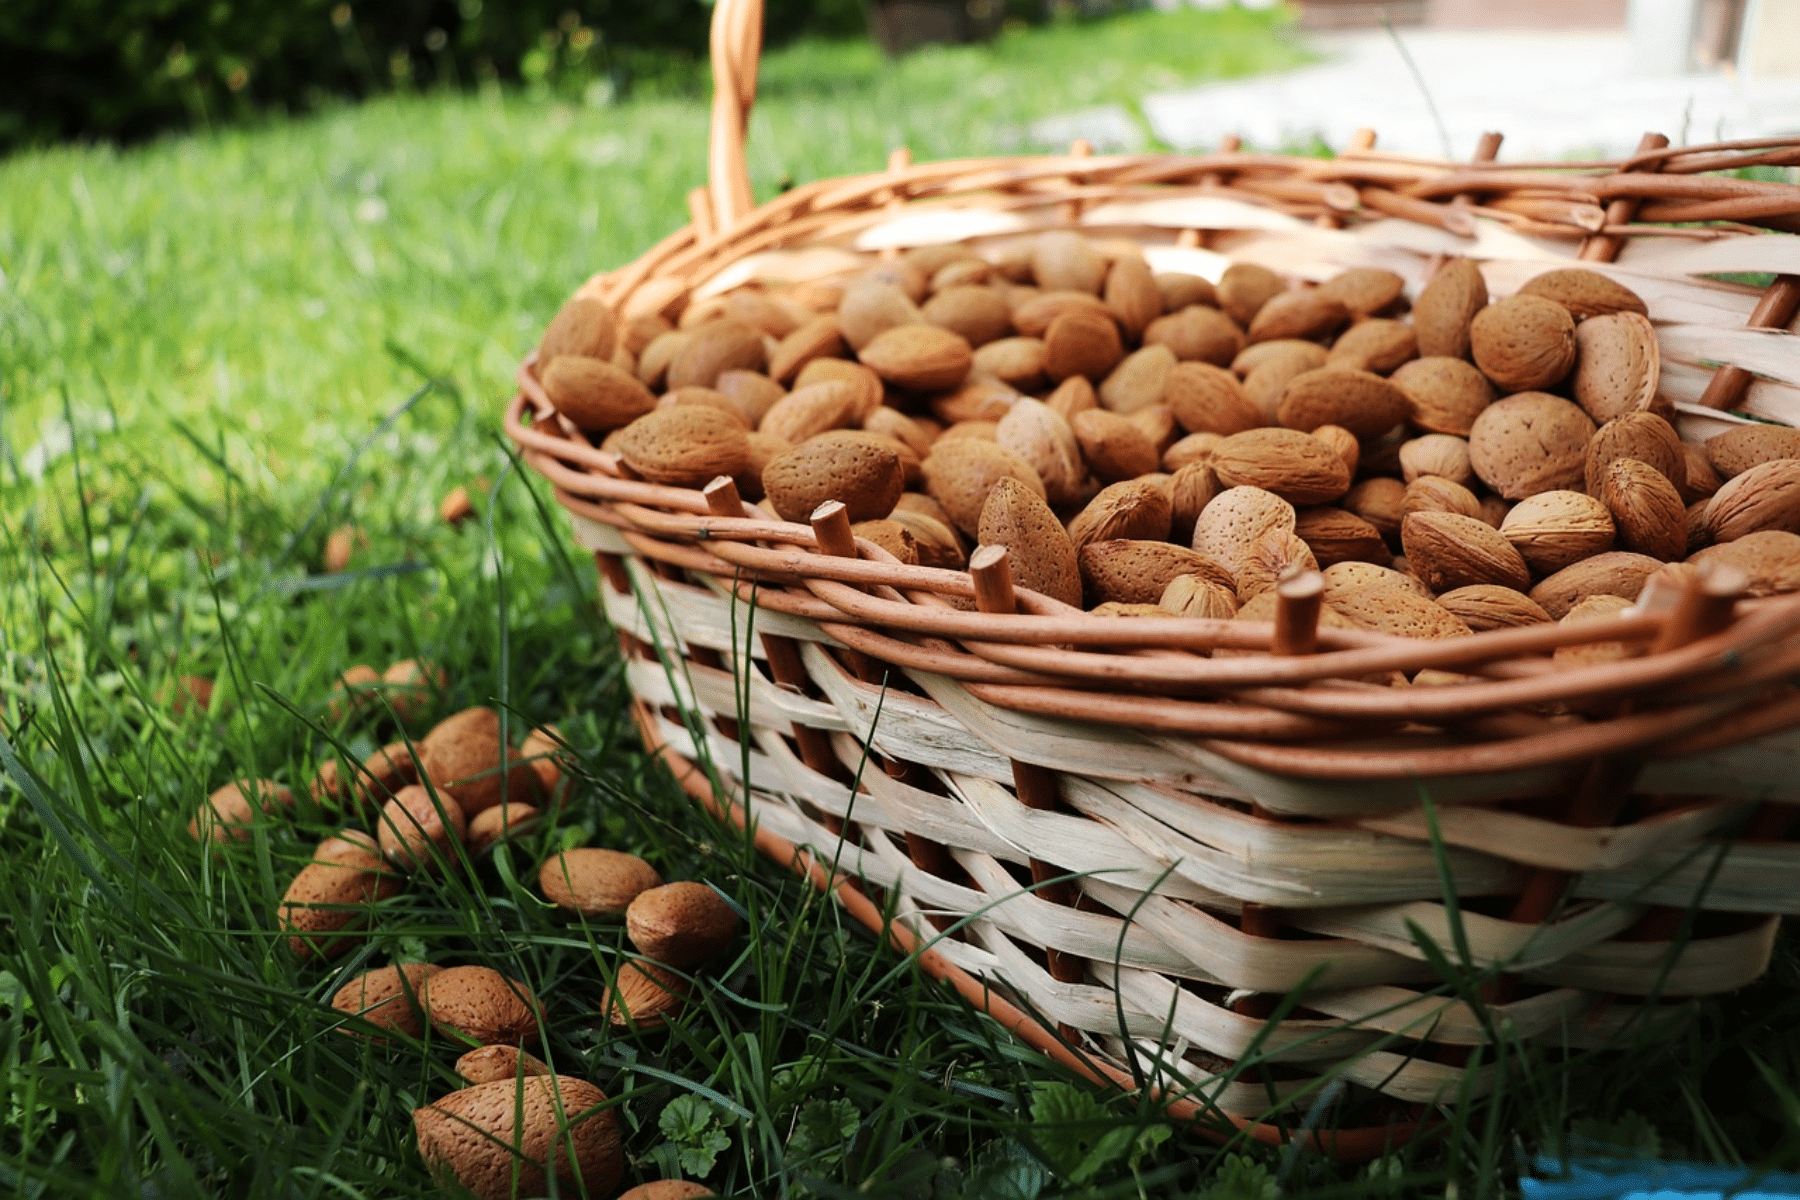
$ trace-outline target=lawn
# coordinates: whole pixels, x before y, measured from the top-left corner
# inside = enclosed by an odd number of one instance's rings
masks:
[[[327,1000],[347,973],[394,958],[486,963],[529,983],[548,1003],[546,1058],[618,1099],[634,1179],[686,1172],[732,1195],[1057,1196],[1502,1195],[1530,1153],[1560,1148],[1571,1134],[1666,1154],[1794,1166],[1796,1041],[1793,955],[1756,989],[1704,1005],[1660,1047],[1564,1064],[1535,1049],[1509,1057],[1502,1100],[1458,1109],[1445,1136],[1359,1169],[1237,1145],[1226,1155],[1132,1100],[1100,1097],[985,1023],[798,883],[704,820],[634,746],[609,634],[592,609],[593,573],[496,435],[513,368],[562,298],[593,271],[623,264],[685,219],[683,195],[704,177],[706,101],[677,94],[594,108],[555,92],[412,96],[130,148],[66,147],[0,161],[0,854],[0,1063],[9,1115],[0,1138],[0,1191],[32,1197],[434,1195],[413,1147],[409,1112],[455,1085],[444,1041],[379,1045],[338,1035]],[[297,963],[272,928],[272,909],[312,844],[347,818],[303,801],[291,826],[263,826],[243,849],[202,854],[184,829],[200,798],[231,777],[264,776],[301,789],[333,747],[361,756],[394,733],[372,715],[333,722],[323,702],[338,672],[413,656],[441,663],[451,684],[418,726],[470,704],[494,704],[522,725],[555,720],[579,756],[565,812],[474,871],[424,875],[386,906],[377,935],[331,970]],[[864,45],[802,44],[770,56],[750,146],[756,188],[878,168],[895,144],[924,159],[1005,149],[1034,118],[1298,60],[1271,17],[1234,11],[1129,17],[1011,34],[993,49],[937,50],[890,67]],[[742,907],[747,932],[669,1033],[611,1037],[592,1015],[625,943],[616,925],[572,922],[536,895],[535,867],[551,850],[580,843],[633,850],[673,878],[711,880]],[[218,681],[211,711],[175,713],[166,701],[184,674]],[[437,520],[437,501],[459,484],[474,492],[477,518],[455,529]],[[357,530],[349,571],[319,573],[329,531]]]

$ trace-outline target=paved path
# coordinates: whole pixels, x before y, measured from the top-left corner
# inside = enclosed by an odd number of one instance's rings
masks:
[[[1750,85],[1719,74],[1650,77],[1633,74],[1624,33],[1528,33],[1399,30],[1400,37],[1442,119],[1442,134],[1404,57],[1387,32],[1329,35],[1311,39],[1324,61],[1299,70],[1143,97],[1143,109],[1157,135],[1179,149],[1209,149],[1230,132],[1257,148],[1276,149],[1304,144],[1315,134],[1334,147],[1344,145],[1359,126],[1376,128],[1381,149],[1440,157],[1447,152],[1454,159],[1468,159],[1482,130],[1495,129],[1507,135],[1500,158],[1512,161],[1626,154],[1646,130],[1662,131],[1679,144],[1800,132],[1800,79]],[[1075,136],[1090,136],[1099,149],[1131,149],[1132,133],[1123,113],[1097,110],[1037,123],[1031,140],[1055,145]]]

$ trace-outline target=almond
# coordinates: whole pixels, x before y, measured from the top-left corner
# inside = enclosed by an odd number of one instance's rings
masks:
[[[608,361],[613,355],[616,339],[617,321],[611,310],[599,300],[578,294],[564,303],[549,323],[539,348],[539,362],[547,362],[558,356],[575,356]]]
[[[499,714],[489,707],[467,709],[440,722],[418,744],[418,760],[422,779],[428,779],[437,790],[453,798],[466,815],[472,816],[507,799],[528,801],[535,796],[536,774],[517,752],[508,752],[501,738]],[[501,772],[503,756],[507,761],[507,771]]]
[[[477,1047],[461,1055],[457,1060],[454,1067],[456,1074],[470,1084],[478,1084],[504,1081],[513,1082],[524,1078],[546,1076],[553,1074],[548,1066],[533,1055],[512,1045],[495,1044]]]
[[[1421,291],[1413,309],[1413,325],[1421,357],[1469,358],[1471,346],[1470,327],[1476,316],[1488,306],[1488,286],[1476,265],[1468,259],[1454,259],[1442,266]]]
[[[277,913],[277,925],[288,937],[289,949],[298,957],[335,958],[351,947],[355,939],[348,932],[363,925],[371,906],[399,892],[403,882],[380,857],[363,849],[346,848],[327,861],[312,861],[300,870],[285,892]]]
[[[1341,426],[1360,438],[1379,435],[1404,421],[1409,411],[1405,395],[1393,383],[1367,372],[1330,367],[1300,373],[1289,381],[1278,402],[1277,419],[1283,427],[1306,432],[1326,423]]]
[[[1427,512],[1446,512],[1481,520],[1483,514],[1479,501],[1468,488],[1443,476],[1421,476],[1405,486],[1401,507],[1402,525],[1406,516]]]
[[[652,388],[662,385],[673,359],[687,343],[692,335],[686,330],[672,330],[657,337],[638,355],[636,373],[639,380]]]
[[[1628,412],[1607,422],[1598,429],[1588,446],[1585,464],[1585,482],[1589,494],[1599,495],[1610,464],[1617,459],[1634,459],[1650,465],[1672,483],[1686,478],[1686,458],[1679,436],[1663,418],[1647,412]]]
[[[757,372],[735,369],[721,373],[715,384],[717,392],[731,399],[746,416],[752,429],[757,428],[770,408],[787,394],[786,390],[767,376]]]
[[[699,882],[675,882],[641,892],[630,904],[625,915],[627,936],[639,952],[660,963],[681,970],[692,968],[724,951],[736,936],[738,925],[737,912],[712,888]]]
[[[1323,569],[1326,602],[1331,603],[1336,597],[1366,587],[1389,588],[1398,587],[1422,598],[1431,599],[1431,591],[1414,576],[1392,569],[1362,562],[1351,561],[1332,565]]]
[[[1211,463],[1221,483],[1228,487],[1250,486],[1262,488],[1296,504],[1327,503],[1342,497],[1350,485],[1350,474],[1342,458],[1326,443],[1296,430],[1267,428],[1232,435],[1219,444]]]
[[[1581,601],[1592,595],[1610,595],[1634,600],[1642,589],[1645,580],[1662,565],[1657,559],[1626,551],[1608,551],[1577,562],[1549,576],[1530,590],[1529,597],[1538,604],[1555,620],[1560,620]]]
[[[661,877],[647,862],[633,855],[601,848],[572,848],[553,856],[540,867],[537,881],[546,898],[559,907],[586,916],[621,916],[640,892],[662,885]]]
[[[1077,375],[1093,380],[1103,379],[1122,359],[1124,352],[1117,325],[1110,316],[1071,310],[1052,322],[1045,334],[1045,372],[1053,382]]]
[[[1476,480],[1470,463],[1468,444],[1464,439],[1444,434],[1429,434],[1407,441],[1401,446],[1399,454],[1403,477],[1409,484],[1424,476],[1440,476],[1469,488]]]
[[[1800,592],[1800,536],[1788,531],[1771,530],[1747,534],[1730,542],[1700,550],[1689,558],[1689,562],[1702,565],[1728,566],[1743,571],[1749,581],[1749,596],[1758,597]]]
[[[1191,544],[1194,527],[1200,513],[1218,495],[1222,488],[1211,465],[1210,453],[1202,460],[1182,465],[1174,471],[1169,488],[1171,516],[1170,540],[1180,544]]]
[[[383,806],[378,829],[379,844],[388,860],[405,870],[422,871],[430,869],[441,861],[454,861],[453,847],[466,841],[467,816],[455,799],[443,792],[434,793],[423,786],[412,785],[402,789]]]
[[[1480,519],[1447,512],[1420,512],[1407,515],[1402,524],[1402,541],[1409,567],[1432,591],[1439,593],[1474,584],[1494,584],[1522,591],[1530,585],[1530,575],[1523,558],[1507,539]]]
[[[694,328],[668,365],[667,386],[672,389],[687,386],[711,387],[723,371],[733,369],[759,369],[765,364],[765,349],[761,332],[739,321],[722,319]]]
[[[922,468],[927,492],[941,504],[959,530],[970,536],[976,536],[989,491],[999,479],[1009,477],[1017,479],[1041,499],[1046,496],[1045,486],[1029,463],[1018,455],[994,443],[973,438],[944,438],[935,443]]]
[[[827,313],[806,322],[781,339],[774,353],[769,356],[768,373],[773,380],[788,384],[809,363],[820,358],[842,357],[847,348],[836,313]]]
[[[1158,470],[1161,455],[1156,446],[1129,418],[1110,411],[1095,409],[1076,414],[1070,424],[1087,464],[1096,476],[1107,483],[1132,478]]]
[[[1209,462],[1217,447],[1223,440],[1223,434],[1203,432],[1190,434],[1180,438],[1164,451],[1162,466],[1163,470],[1172,473],[1177,472],[1182,468],[1199,462]]]
[[[796,330],[802,322],[781,305],[763,293],[741,287],[725,297],[723,315],[728,319],[739,321],[779,341]]]
[[[1438,597],[1438,603],[1477,632],[1550,623],[1551,619],[1541,606],[1515,589],[1493,584],[1476,584],[1454,589]]]
[[[428,1020],[436,1029],[463,1045],[529,1045],[538,1042],[544,1014],[540,1003],[527,986],[485,966],[469,965],[449,968],[432,974],[424,982],[422,998]]]
[[[1030,464],[1044,484],[1047,500],[1054,505],[1074,504],[1081,498],[1086,472],[1081,446],[1070,423],[1044,402],[1021,397],[997,424],[995,441]]]
[[[1615,525],[1606,505],[1599,499],[1573,490],[1554,490],[1521,500],[1507,515],[1500,527],[1501,534],[1518,550],[1532,570],[1541,575],[1551,575],[1586,558],[1610,550],[1614,544]]]
[[[897,508],[887,521],[902,528],[910,537],[919,565],[961,571],[966,565],[966,556],[961,543],[949,522],[914,510]]]
[[[874,370],[884,381],[899,387],[922,391],[940,391],[955,387],[967,377],[974,362],[970,344],[958,334],[934,325],[921,323],[896,326],[876,335],[858,350],[859,359]]]
[[[413,1112],[413,1123],[421,1157],[434,1177],[453,1180],[478,1200],[506,1200],[510,1197],[550,1194],[550,1175],[557,1179],[556,1195],[608,1196],[617,1190],[625,1165],[617,1113],[597,1086],[569,1076],[532,1076],[519,1081],[509,1078],[463,1088]]]
[[[1327,591],[1326,604],[1328,609],[1357,628],[1402,637],[1437,639],[1468,635],[1471,631],[1461,619],[1430,598],[1405,585],[1381,584],[1344,587]]]
[[[609,1024],[616,1028],[656,1029],[665,1025],[669,1017],[685,1003],[689,990],[688,982],[673,971],[658,964],[644,961],[629,961],[622,964],[601,1006],[601,1012]]]
[[[1654,329],[1646,317],[1630,311],[1585,319],[1575,331],[1578,358],[1572,382],[1573,394],[1584,410],[1598,422],[1607,422],[1624,413],[1650,411],[1659,404],[1660,352]]]
[[[420,995],[426,979],[443,969],[435,964],[416,962],[369,970],[353,978],[334,994],[331,1003],[333,1009],[361,1022],[407,1038],[418,1038],[424,1033],[425,1015]],[[362,1036],[363,1030],[349,1023],[339,1027],[344,1033]]]
[[[1714,542],[1729,542],[1749,533],[1770,530],[1800,532],[1800,458],[1769,460],[1742,472],[1726,482],[1708,503],[1705,520]]]
[[[1707,460],[1720,476],[1728,480],[1754,467],[1776,459],[1800,458],[1800,430],[1784,425],[1758,423],[1737,427],[1706,440],[1704,451]]]
[[[1088,543],[1078,551],[1079,574],[1090,607],[1108,601],[1131,604],[1158,604],[1170,581],[1178,576],[1195,575],[1221,587],[1234,587],[1232,574],[1197,551],[1162,541],[1115,539]]]
[[[1201,362],[1182,362],[1172,365],[1167,374],[1162,396],[1184,429],[1193,432],[1207,432],[1229,435],[1264,426],[1263,414],[1250,399],[1234,374],[1224,368]]]
[[[267,819],[293,807],[295,799],[289,789],[269,780],[232,781],[215,790],[200,807],[195,817],[187,824],[190,838],[218,843],[241,843],[251,840],[253,827],[262,819]]]
[[[905,526],[887,518],[854,523],[851,530],[857,538],[876,544],[904,565],[917,565],[919,561],[918,544]]]
[[[1182,432],[1169,405],[1165,404],[1156,404],[1136,411],[1128,415],[1127,420],[1142,432],[1154,446],[1159,457],[1175,442]]]
[[[751,423],[743,407],[725,394],[710,387],[689,386],[671,390],[658,400],[656,408],[668,408],[682,406],[698,406],[710,408],[731,418],[747,431],[751,428]]]
[[[1392,558],[1379,529],[1363,518],[1339,508],[1315,507],[1298,510],[1295,533],[1309,548],[1320,567],[1346,561],[1365,561],[1385,566]]]
[[[557,411],[578,428],[587,431],[604,432],[625,425],[653,409],[657,403],[654,394],[633,376],[607,362],[592,358],[566,355],[551,360],[541,375],[546,394]]]
[[[1513,295],[1485,308],[1471,321],[1470,345],[1475,363],[1501,390],[1514,393],[1546,389],[1563,381],[1575,364],[1577,346],[1574,320],[1565,308],[1541,297]]]
[[[1328,360],[1329,365],[1387,375],[1418,356],[1416,336],[1410,326],[1402,322],[1388,319],[1369,319],[1358,322],[1334,341]]]
[[[962,386],[951,392],[932,397],[930,404],[931,411],[938,420],[952,426],[968,421],[999,421],[1020,397],[1019,392],[1009,385],[995,379],[971,377]]]
[[[691,487],[699,487],[718,475],[735,475],[747,468],[751,449],[744,428],[723,414],[702,407],[684,406],[657,410],[639,418],[619,432],[617,445],[620,455],[631,468],[649,482]]]
[[[1055,319],[1070,311],[1084,311],[1103,316],[1110,316],[1105,306],[1094,294],[1081,291],[1053,290],[1034,292],[1024,289],[1015,289],[1011,296],[1022,299],[1013,305],[1012,312],[1013,325],[1020,335],[1042,339]]]
[[[1617,458],[1607,466],[1600,491],[1600,497],[1612,516],[1625,549],[1667,561],[1682,559],[1686,553],[1686,511],[1678,491],[1665,475],[1655,467],[1633,458]]]
[[[1127,480],[1107,486],[1069,523],[1068,532],[1077,549],[1091,542],[1121,538],[1137,540],[1162,540],[1167,538],[1171,527],[1172,507],[1170,496],[1155,484],[1138,480]],[[1203,553],[1206,548],[1196,545]]]
[[[1187,273],[1173,272],[1155,274],[1154,279],[1162,305],[1162,313],[1172,313],[1195,304],[1217,307],[1219,301],[1213,283],[1203,277]]]
[[[1642,655],[1646,648],[1640,643],[1611,640],[1561,646],[1554,651],[1553,660],[1560,665],[1579,666],[1615,662]],[[1559,624],[1570,625],[1616,621],[1631,604],[1631,600],[1613,595],[1594,595],[1578,602],[1560,619]]]
[[[1546,272],[1531,279],[1520,290],[1520,294],[1539,296],[1560,304],[1579,321],[1615,313],[1626,312],[1648,317],[1647,305],[1636,293],[1598,272],[1581,268],[1564,268]]]
[[[1106,273],[1106,263],[1087,238],[1075,232],[1058,230],[1042,234],[1036,239],[1032,253],[1033,274],[1039,287],[1048,290],[1064,290],[1098,294]]]
[[[1350,312],[1343,302],[1314,290],[1283,291],[1272,297],[1259,309],[1247,328],[1246,340],[1251,343],[1282,339],[1318,340],[1329,336],[1350,322]]]
[[[1292,359],[1305,363],[1294,371],[1316,369],[1327,364],[1329,353],[1326,348],[1314,342],[1297,339],[1275,339],[1269,341],[1247,345],[1231,362],[1230,369],[1241,378],[1246,378],[1257,369],[1269,362]]]
[[[859,395],[857,386],[841,380],[829,380],[797,388],[770,407],[759,424],[759,432],[777,438],[791,445],[798,445],[821,433],[853,425],[858,420]]]
[[[846,506],[848,518],[854,522],[885,518],[891,511],[906,483],[899,455],[872,435],[859,431],[842,430],[820,434],[774,458],[762,474],[763,485],[770,503],[784,520],[805,524],[815,509],[827,501],[838,500]]]
[[[541,822],[543,813],[536,805],[517,802],[505,802],[486,809],[469,819],[466,832],[468,851],[472,857],[486,853],[503,841],[523,837]]]
[[[927,322],[947,329],[961,336],[973,347],[979,347],[1011,334],[1013,327],[1010,307],[999,293],[989,287],[973,286],[959,286],[940,291],[924,304],[922,314]]]
[[[1140,338],[1150,322],[1163,313],[1162,297],[1150,268],[1141,255],[1125,253],[1115,260],[1107,274],[1104,292],[1105,306],[1125,333],[1134,339]]]
[[[660,336],[676,328],[670,321],[657,314],[646,314],[627,321],[618,336],[614,354],[622,348],[634,357],[641,356],[647,347]]]
[[[1015,584],[1073,606],[1080,606],[1082,591],[1075,544],[1041,496],[1015,478],[1003,477],[994,484],[982,509],[977,534],[980,543],[1008,548]]]
[[[1143,338],[1145,346],[1164,345],[1181,361],[1200,361],[1222,366],[1229,364],[1243,347],[1243,335],[1231,319],[1216,309],[1196,305],[1156,319],[1146,328]]]
[[[1358,482],[1343,498],[1340,504],[1343,508],[1373,525],[1387,541],[1397,544],[1404,508],[1407,486],[1398,480],[1387,477],[1375,477]]]
[[[884,402],[884,386],[879,376],[870,368],[860,363],[834,358],[820,358],[808,363],[794,379],[794,391],[803,390],[824,382],[842,382],[851,388],[855,403],[854,417],[857,421],[865,418]]]
[[[1414,425],[1428,432],[1467,436],[1475,420],[1494,400],[1493,386],[1479,370],[1464,359],[1439,356],[1417,359],[1400,366],[1389,379],[1406,396],[1409,418]]]
[[[1071,376],[1056,387],[1044,402],[1067,421],[1077,412],[1097,407],[1098,397],[1093,385],[1082,376]],[[1120,368],[1114,371],[1115,377],[1124,367],[1123,362]],[[1172,354],[1168,356],[1171,365],[1174,361]]]
[[[1003,338],[985,344],[972,354],[972,370],[981,377],[995,379],[1015,389],[1035,389],[1045,380],[1047,353],[1045,344],[1040,338],[1016,336]]]
[[[1192,548],[1233,574],[1233,578],[1261,539],[1271,533],[1294,533],[1298,522],[1295,509],[1288,501],[1264,489],[1239,486],[1222,492],[1200,513],[1194,529]]]
[[[1478,477],[1491,489],[1507,499],[1518,500],[1544,491],[1581,488],[1585,481],[1586,449],[1596,429],[1586,414],[1573,403],[1541,392],[1523,392],[1489,405],[1474,421],[1469,434],[1471,463]]]
[[[1273,591],[1281,579],[1294,572],[1317,571],[1319,565],[1309,546],[1295,534],[1277,529],[1266,533],[1255,541],[1238,563],[1235,573],[1239,605],[1245,605],[1263,593]]]
[[[1239,608],[1234,587],[1228,587],[1212,581],[1200,574],[1178,575],[1169,581],[1159,601],[1159,606],[1178,616],[1218,620],[1230,620],[1236,616]]]
[[[1284,348],[1281,353],[1253,360],[1248,350],[1234,361],[1233,370],[1243,376],[1245,394],[1263,416],[1265,424],[1277,424],[1280,401],[1291,381],[1303,374],[1321,369],[1327,365],[1328,357],[1324,349],[1311,343],[1285,341],[1267,344]],[[1244,371],[1240,365],[1252,360],[1255,364]]]
[[[1219,306],[1240,326],[1248,328],[1266,303],[1287,290],[1285,282],[1274,272],[1258,264],[1238,262],[1227,267],[1216,287]]]
[[[1098,395],[1100,402],[1111,411],[1127,414],[1165,400],[1168,382],[1178,362],[1175,352],[1166,345],[1150,344],[1124,358],[1099,386]]]
[[[1360,319],[1391,310],[1402,302],[1405,285],[1404,279],[1394,271],[1378,268],[1354,268],[1343,272],[1318,286],[1317,294],[1341,302],[1355,318]]]
[[[934,293],[960,286],[976,285],[987,283],[993,275],[993,267],[985,260],[975,256],[956,260],[941,267],[932,275],[930,289]]]
[[[925,322],[925,317],[911,298],[898,287],[878,281],[863,281],[847,289],[837,311],[841,337],[853,351],[859,352],[878,335],[891,328]]]

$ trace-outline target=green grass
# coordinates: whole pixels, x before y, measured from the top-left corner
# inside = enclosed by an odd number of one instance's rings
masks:
[[[1562,1145],[1571,1131],[1726,1161],[1770,1162],[1796,1135],[1790,1098],[1750,1069],[1750,1050],[1793,1079],[1796,967],[1785,949],[1768,982],[1700,1011],[1662,1048],[1560,1065],[1540,1049],[1512,1058],[1504,1102],[1460,1108],[1447,1133],[1364,1171],[1239,1146],[1226,1158],[1134,1100],[1099,1097],[985,1024],[793,879],[702,818],[633,745],[611,637],[592,610],[593,573],[495,435],[514,364],[562,298],[592,271],[622,264],[684,220],[683,195],[704,173],[705,104],[677,97],[599,109],[498,93],[388,99],[306,120],[171,139],[126,152],[78,146],[0,161],[0,768],[0,1103],[0,1193],[39,1197],[433,1195],[411,1144],[410,1109],[450,1088],[454,1050],[439,1042],[379,1047],[338,1036],[326,1000],[344,972],[399,956],[490,963],[531,984],[549,1003],[546,1057],[618,1098],[636,1174],[651,1178],[684,1165],[734,1195],[1263,1197],[1273,1193],[1499,1196],[1524,1152]],[[566,813],[486,866],[421,878],[384,907],[377,935],[332,971],[296,963],[272,930],[271,911],[309,845],[353,816],[310,806],[216,859],[197,852],[183,826],[202,796],[229,778],[258,774],[301,786],[334,746],[361,755],[392,734],[370,719],[326,725],[322,700],[337,671],[414,655],[443,663],[453,684],[426,719],[489,702],[521,722],[558,721],[581,760]],[[750,150],[759,195],[790,179],[873,170],[902,142],[922,159],[995,151],[1029,120],[1185,80],[1295,61],[1268,18],[1232,13],[1133,17],[1008,35],[994,50],[944,50],[886,66],[862,46],[801,44],[770,59]],[[688,1017],[667,1035],[606,1036],[591,1015],[624,943],[616,926],[573,923],[537,900],[531,879],[547,852],[577,842],[639,851],[669,877],[711,879],[744,908],[749,934],[703,983]],[[185,673],[220,681],[212,713],[175,716],[158,699]],[[346,576],[315,575],[326,531],[350,523],[367,537]],[[479,521],[451,530],[434,518],[439,496],[477,481]]]

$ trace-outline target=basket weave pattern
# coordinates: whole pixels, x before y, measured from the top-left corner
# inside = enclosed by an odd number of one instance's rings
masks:
[[[828,553],[829,538],[731,498],[642,483],[555,415],[527,359],[506,424],[530,464],[547,478],[601,572],[600,601],[620,637],[643,734],[705,802],[756,825],[763,848],[807,870],[909,949],[931,943],[928,966],[1083,1071],[1124,1083],[1136,1076],[1246,1117],[1312,1087],[1327,1070],[1398,1101],[1431,1104],[1486,1085],[1456,1050],[1486,1042],[1495,1026],[1444,990],[1418,935],[1509,973],[1490,1010],[1515,1037],[1596,1046],[1688,997],[1738,988],[1765,969],[1780,913],[1800,911],[1800,846],[1782,839],[1800,798],[1799,598],[1722,602],[1697,626],[1689,595],[1650,595],[1604,635],[1651,648],[1627,661],[1572,666],[1554,651],[1594,640],[1591,628],[1546,626],[1428,642],[1322,628],[1315,654],[1278,655],[1274,628],[1260,623],[1094,616],[1020,590],[1015,613],[965,611],[978,586],[968,573],[905,565],[866,542]],[[1416,290],[1447,254],[1477,259],[1495,297],[1572,260],[1611,275],[1646,299],[1663,354],[1662,384],[1692,441],[1753,418],[1800,425],[1800,353],[1787,326],[1800,292],[1799,188],[1708,173],[1800,159],[1790,142],[1644,149],[1628,162],[1511,165],[1430,163],[1356,147],[1329,161],[1251,154],[994,159],[932,164],[810,184],[752,210],[743,154],[761,6],[722,0],[716,8],[712,185],[691,197],[695,223],[586,289],[627,317],[745,286],[835,276],[907,246],[960,240],[982,251],[1055,227],[1139,243],[1154,268],[1212,274],[1228,258],[1319,281],[1355,265],[1394,269]],[[1433,669],[1462,681],[1396,690],[1353,682],[1376,673]],[[1303,1006],[1266,1032],[1267,996],[1303,987]],[[1253,1049],[1282,1068],[1254,1081],[1228,1068]],[[1511,896],[1550,886],[1556,902],[1528,920]],[[1714,278],[1750,270],[1778,275],[1762,290]]]

